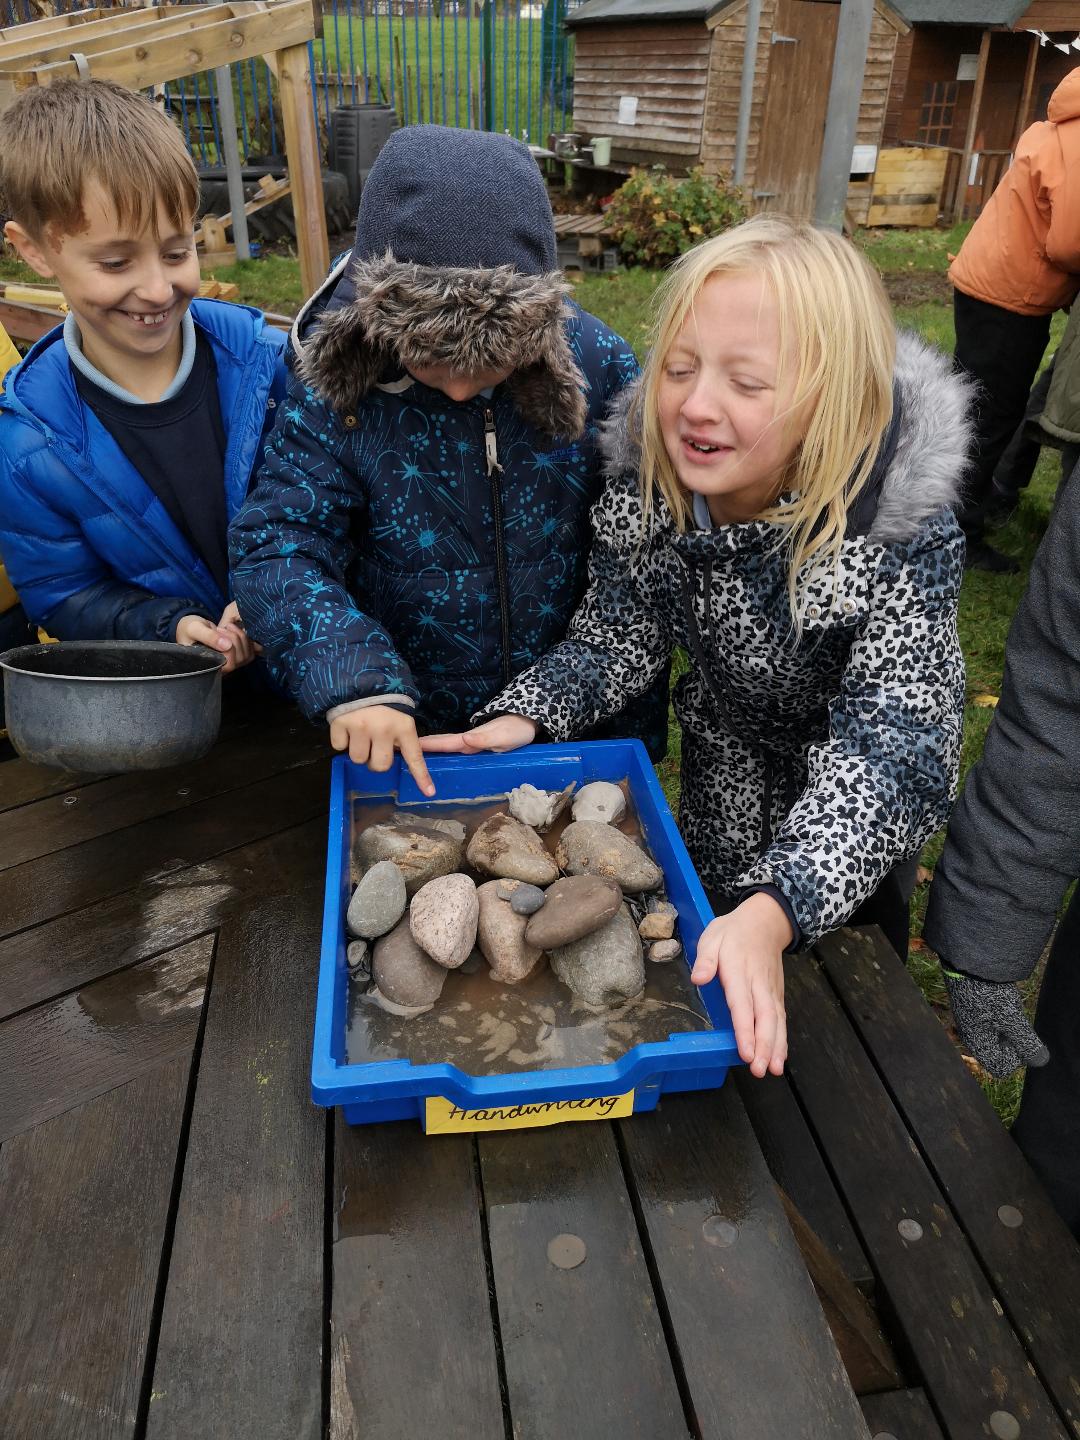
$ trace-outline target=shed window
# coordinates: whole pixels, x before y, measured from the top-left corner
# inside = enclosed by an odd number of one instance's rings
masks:
[[[921,143],[931,145],[946,145],[950,140],[958,88],[957,80],[929,82],[925,85],[917,138]]]

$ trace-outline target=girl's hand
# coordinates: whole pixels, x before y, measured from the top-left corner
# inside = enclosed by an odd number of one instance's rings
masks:
[[[176,626],[175,639],[177,644],[188,646],[199,644],[224,653],[227,659],[221,673],[227,674],[250,663],[262,649],[247,636],[242,624],[236,602],[230,602],[216,626],[198,615],[191,614],[181,617]]]
[[[521,715],[505,715],[465,732],[437,734],[425,737],[420,742],[422,750],[429,753],[458,753],[467,754],[488,751],[505,752],[531,743],[535,737],[537,727],[535,722]]]
[[[690,979],[699,987],[719,975],[731,1015],[740,1057],[750,1065],[751,1073],[760,1078],[768,1072],[781,1075],[787,1055],[787,1031],[784,1001],[783,950],[793,940],[791,926],[781,906],[770,895],[760,892],[748,897],[731,914],[713,920],[702,933]]]
[[[399,750],[417,786],[425,796],[432,797],[436,792],[422,754],[415,723],[411,716],[390,706],[371,705],[348,712],[330,722],[330,741],[335,750],[347,750],[352,761],[366,766],[376,772],[387,772],[393,764],[395,750]]]

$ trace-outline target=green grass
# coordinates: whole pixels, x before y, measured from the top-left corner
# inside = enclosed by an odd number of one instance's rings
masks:
[[[329,6],[324,9],[322,44],[316,47],[316,72],[321,68],[323,53],[330,73],[367,72],[372,85],[369,99],[395,103],[402,123],[435,123],[467,127],[471,108],[475,124],[482,124],[481,99],[482,19],[463,15],[420,19],[354,18],[334,13]],[[551,77],[552,60],[545,45],[545,34],[550,42],[551,20],[506,19],[496,16],[494,24],[494,128],[522,138],[525,131],[533,143],[546,144],[548,132],[569,129],[570,111],[562,111],[563,83],[544,89],[542,74]],[[565,99],[572,109],[572,85],[566,85]],[[380,95],[374,94],[377,75]]]

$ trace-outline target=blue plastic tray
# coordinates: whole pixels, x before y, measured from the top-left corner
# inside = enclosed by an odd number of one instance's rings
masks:
[[[350,840],[352,799],[394,798],[399,805],[428,803],[399,759],[391,771],[378,775],[339,756],[333,764],[325,902],[312,1069],[312,1098],[319,1106],[342,1106],[345,1120],[357,1124],[412,1118],[424,1122],[427,1097],[443,1097],[462,1110],[484,1110],[633,1093],[634,1111],[654,1109],[661,1093],[720,1087],[731,1064],[739,1062],[730,1016],[718,980],[700,991],[713,1030],[678,1034],[661,1043],[642,1043],[608,1064],[474,1077],[448,1063],[416,1065],[406,1059],[349,1064],[345,1052],[348,993],[344,918],[350,896]],[[523,782],[551,791],[596,780],[627,780],[647,844],[664,872],[668,896],[676,907],[688,964],[692,962],[699,936],[713,915],[645,750],[639,741],[538,745],[507,754],[470,757],[432,756],[428,760],[440,801],[466,801],[503,794]]]

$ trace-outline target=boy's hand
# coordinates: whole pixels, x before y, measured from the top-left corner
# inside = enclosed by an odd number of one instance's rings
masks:
[[[393,764],[395,750],[399,750],[419,789],[428,797],[434,796],[436,792],[421,751],[421,743],[412,717],[390,706],[371,705],[348,712],[330,722],[330,741],[335,750],[347,750],[352,762],[365,765],[376,772],[387,772]]]
[[[713,920],[702,933],[690,980],[701,987],[718,973],[730,1011],[740,1057],[750,1064],[751,1073],[760,1078],[768,1072],[781,1075],[787,1055],[787,1031],[784,999],[783,950],[792,940],[791,925],[779,904],[767,894],[755,893],[742,902],[731,914]]]
[[[263,649],[248,637],[241,621],[236,601],[229,603],[216,626],[197,615],[186,615],[178,621],[175,632],[176,643],[185,646],[199,644],[226,653],[226,661],[221,673],[229,673],[250,663]]]
[[[506,715],[495,719],[466,732],[440,734],[424,737],[420,743],[423,750],[429,753],[476,753],[486,751],[505,752],[531,743],[535,737],[537,724],[521,715]]]

